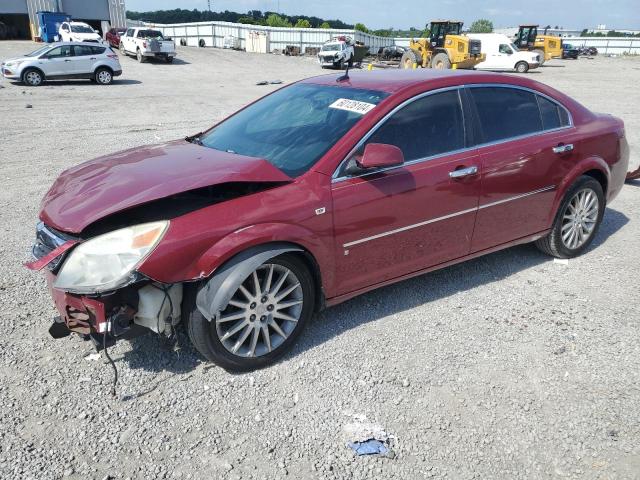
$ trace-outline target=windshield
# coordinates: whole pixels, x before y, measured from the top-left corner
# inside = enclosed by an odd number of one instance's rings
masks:
[[[138,38],[153,38],[162,39],[163,37],[162,33],[160,31],[150,30],[140,30],[138,33]]]
[[[513,43],[511,43],[510,46],[514,52],[520,51],[519,50],[519,48]]]
[[[334,86],[327,86],[308,84],[297,84],[278,91],[256,102],[207,132],[199,139],[202,145],[213,149],[265,159],[291,177],[299,176],[308,170],[370,110],[389,94],[383,92]]]
[[[51,49],[51,45],[46,45],[48,46],[41,47],[34,51],[25,55],[25,57],[33,57],[38,56],[43,53]]]
[[[94,33],[94,30],[90,27],[86,25],[71,25],[71,31],[75,33]]]
[[[326,44],[322,46],[321,51],[332,51],[341,50],[341,44],[337,43],[333,43],[335,44]]]

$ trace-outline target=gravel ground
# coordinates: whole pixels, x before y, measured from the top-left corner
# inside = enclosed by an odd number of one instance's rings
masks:
[[[292,81],[321,71],[310,59],[254,55],[230,51],[181,48],[175,64],[138,64],[132,59],[123,59],[124,76],[108,88],[81,81],[32,89],[0,81],[0,128],[4,145],[0,167],[0,254],[4,265],[0,288],[2,338],[0,345],[0,478],[149,478],[328,479],[395,478],[508,479],[527,478],[640,478],[640,309],[638,302],[640,183],[628,184],[606,213],[600,234],[588,253],[565,264],[554,262],[530,246],[516,247],[367,294],[320,314],[290,355],[275,366],[252,374],[232,375],[201,361],[182,334],[177,349],[169,349],[155,335],[119,344],[111,350],[121,375],[118,399],[110,397],[111,368],[78,337],[55,341],[46,333],[54,311],[41,276],[26,271],[20,263],[27,258],[41,197],[62,170],[99,154],[175,138],[196,132],[275,86],[255,86],[261,80]],[[559,88],[595,110],[612,113],[625,119],[632,150],[632,165],[640,164],[640,60],[598,58],[553,62],[530,76]],[[344,445],[361,429],[385,430],[394,453],[386,457],[357,457]],[[28,42],[0,42],[0,59],[34,48]]]

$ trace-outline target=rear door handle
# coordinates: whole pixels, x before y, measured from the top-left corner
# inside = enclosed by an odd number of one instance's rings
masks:
[[[478,170],[478,166],[472,166],[468,167],[454,170],[450,172],[449,173],[450,178],[451,178],[455,179],[477,174]]]
[[[64,62],[71,62],[71,60],[69,59],[65,59]]]
[[[96,60],[96,57],[90,57],[90,60]]]
[[[575,145],[571,144],[561,144],[553,148],[553,152],[557,154],[574,151],[573,150]]]

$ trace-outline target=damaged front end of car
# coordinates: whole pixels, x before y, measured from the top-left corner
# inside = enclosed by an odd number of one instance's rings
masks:
[[[150,331],[172,337],[175,325],[180,322],[183,291],[183,284],[168,285],[156,282],[139,273],[136,269],[159,243],[168,227],[169,221],[157,221],[123,228],[87,239],[62,232],[40,222],[36,229],[36,241],[32,249],[34,260],[26,265],[29,269],[46,271],[47,284],[59,314],[48,331],[53,338],[63,338],[76,333],[93,342],[98,350],[111,346],[119,339],[130,339]]]

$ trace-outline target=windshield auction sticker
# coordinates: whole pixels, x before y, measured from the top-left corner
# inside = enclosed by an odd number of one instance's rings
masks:
[[[352,112],[363,115],[367,113],[377,105],[370,103],[347,99],[342,98],[337,100],[328,107]]]

